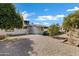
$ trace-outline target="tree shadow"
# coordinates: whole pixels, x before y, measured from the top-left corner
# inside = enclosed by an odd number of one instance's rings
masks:
[[[61,42],[64,43],[68,41],[68,39],[69,38],[65,37],[54,36],[53,38],[60,40],[64,40]]]
[[[59,40],[63,40],[68,38],[62,37],[54,36],[56,37],[52,37]]]
[[[0,56],[30,56],[32,53],[33,49],[32,44],[34,44],[33,41],[28,38],[22,38],[20,39],[16,40],[18,39],[10,40],[8,42],[8,40],[0,42]],[[5,54],[6,53],[8,54]]]

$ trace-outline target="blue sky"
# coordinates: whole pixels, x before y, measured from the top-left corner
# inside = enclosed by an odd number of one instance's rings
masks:
[[[63,21],[63,17],[68,15],[68,14],[77,10],[79,10],[79,4],[77,3],[17,3],[16,5],[15,3],[16,9],[16,11],[19,11],[22,15],[24,19],[24,20],[28,20],[31,22],[29,23],[40,24],[48,26],[52,24],[53,24],[57,23],[61,25]]]

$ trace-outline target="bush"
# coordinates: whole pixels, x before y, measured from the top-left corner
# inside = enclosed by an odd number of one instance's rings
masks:
[[[4,35],[0,35],[0,40],[5,39],[6,36]]]
[[[49,26],[48,31],[49,35],[52,36],[59,34],[59,26],[56,24]]]
[[[49,35],[48,31],[44,31],[43,34],[44,35]]]

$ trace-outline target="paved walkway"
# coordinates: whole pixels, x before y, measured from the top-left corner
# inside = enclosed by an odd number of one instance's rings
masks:
[[[61,39],[62,40],[58,39],[60,40],[52,38],[47,36],[35,35],[26,35],[22,36],[10,37],[11,38],[8,38],[12,40],[1,41],[0,44],[0,55],[16,56],[27,56],[31,55],[44,56],[49,56],[47,55],[52,56],[66,56],[79,55],[79,48],[77,47],[62,43],[63,40]]]

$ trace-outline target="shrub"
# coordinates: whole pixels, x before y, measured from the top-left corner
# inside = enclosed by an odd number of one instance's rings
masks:
[[[56,24],[52,24],[54,25],[49,26],[48,31],[49,35],[52,36],[59,34],[59,26]]]
[[[4,35],[0,35],[0,40],[5,39],[6,36]]]
[[[43,34],[44,35],[49,35],[48,31],[44,31]]]

